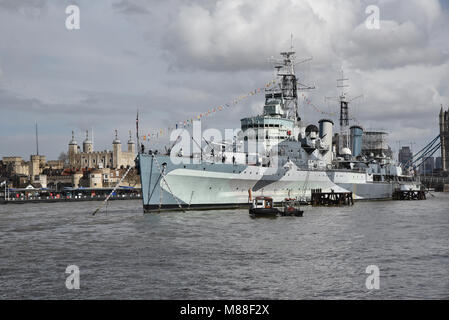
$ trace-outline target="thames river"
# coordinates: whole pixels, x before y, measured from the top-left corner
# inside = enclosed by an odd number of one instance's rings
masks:
[[[449,194],[436,193],[425,201],[403,201],[359,202],[351,207],[318,208],[304,207],[304,217],[279,217],[275,219],[251,219],[246,210],[230,211],[167,212],[159,214],[143,214],[141,202],[132,200],[112,201],[96,216],[91,215],[101,202],[0,205],[0,299],[7,299],[419,299],[449,299]],[[66,289],[66,268],[72,264],[79,268],[79,289]],[[367,289],[366,282],[367,277],[366,268],[373,265],[379,268],[379,289]]]

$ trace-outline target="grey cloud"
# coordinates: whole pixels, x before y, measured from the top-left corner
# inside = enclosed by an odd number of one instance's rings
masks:
[[[369,30],[363,25],[359,25],[355,30],[348,44],[343,49],[350,62],[353,67],[364,69],[381,68],[394,68],[417,64],[441,64],[449,59],[449,55],[442,52],[436,48],[430,47],[429,39],[423,30],[418,29],[415,25],[410,22],[399,24],[394,21],[382,21],[379,30]]]
[[[41,9],[46,6],[47,0],[23,0],[19,1],[15,0],[0,0],[0,7],[10,10],[18,10],[22,8],[37,8]]]
[[[378,1],[381,11],[381,29],[373,31],[366,28],[364,22],[366,16],[363,9],[367,6],[367,1],[342,1],[335,3],[316,1],[267,1],[249,2],[240,0],[217,1],[213,7],[196,4],[184,5],[178,10],[174,20],[168,26],[169,37],[164,37],[162,44],[171,56],[171,62],[179,67],[188,70],[199,69],[215,71],[231,71],[256,68],[261,69],[265,67],[267,57],[290,46],[290,32],[295,36],[295,50],[303,56],[314,56],[316,63],[329,64],[337,58],[349,61],[354,68],[391,68],[423,63],[440,64],[447,60],[448,56],[436,48],[431,47],[430,39],[433,28],[442,18],[438,1]]]
[[[84,3],[82,7],[81,30],[73,32],[65,31],[63,5],[42,1],[0,1],[0,28],[8,27],[9,35],[0,35],[0,108],[27,120],[50,114],[67,137],[58,140],[59,151],[64,150],[72,128],[80,131],[94,126],[97,141],[109,148],[113,130],[117,128],[124,139],[134,120],[135,112],[139,108],[142,132],[166,127],[228,102],[238,96],[263,85],[274,77],[267,58],[290,48],[290,33],[294,34],[294,45],[298,57],[314,56],[313,62],[298,66],[299,81],[317,85],[316,89],[307,94],[321,110],[338,112],[338,104],[324,103],[324,97],[339,95],[335,80],[343,66],[350,81],[350,95],[364,94],[364,100],[352,105],[351,113],[366,127],[385,127],[391,131],[393,139],[402,139],[404,135],[423,142],[431,136],[435,123],[434,109],[439,109],[440,103],[449,105],[449,73],[447,31],[449,19],[434,0],[424,1],[326,1],[322,0],[280,1],[207,0],[201,1],[123,1]],[[263,111],[263,94],[247,99],[229,109],[209,117],[203,127],[238,128],[240,118]],[[381,6],[382,29],[377,32],[364,30],[365,8],[369,3]],[[28,19],[18,14],[22,5],[46,9],[48,14],[39,19]],[[301,111],[306,122],[314,122],[324,116],[309,106],[302,104]],[[16,150],[5,140],[0,146],[2,150]],[[3,128],[10,123],[0,119]],[[6,40],[17,39],[9,44]]]
[[[47,9],[47,0],[19,0],[21,1],[13,0],[0,0],[0,8],[7,10],[11,12],[17,13],[31,17],[36,17],[38,16]]]
[[[121,13],[126,14],[134,15],[135,14],[147,14],[150,12],[149,11],[141,1],[125,0],[120,0],[122,1],[118,2],[112,4],[112,8]]]
[[[3,108],[25,113],[29,115],[48,114],[56,114],[73,117],[79,115],[99,116],[106,117],[128,114],[130,108],[134,109],[138,102],[131,105],[130,101],[139,102],[145,101],[145,97],[117,95],[111,92],[89,92],[80,94],[78,101],[58,103],[44,101],[34,97],[31,98],[22,96],[13,92],[2,89],[0,92],[0,106]]]
[[[283,51],[290,46],[290,33],[295,33],[295,49],[302,54],[307,56],[314,52],[318,56],[328,51],[325,47],[323,51],[316,50],[314,40],[307,37],[306,30],[313,35],[318,35],[322,33],[324,24],[313,11],[311,6],[305,1],[300,5],[289,6],[291,2],[274,2],[270,1],[254,2],[232,1],[217,1],[214,8],[207,8],[197,4],[185,5],[180,8],[176,18],[168,27],[169,37],[165,37],[162,45],[172,56],[174,62],[181,68],[189,69],[194,68],[215,71],[230,71],[256,69],[265,69],[267,65],[267,59],[275,52]]]

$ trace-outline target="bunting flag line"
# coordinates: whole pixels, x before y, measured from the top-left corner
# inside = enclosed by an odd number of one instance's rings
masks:
[[[314,104],[312,103],[311,99],[309,99],[306,95],[302,94],[302,96],[306,105],[308,105],[312,106],[315,110],[316,111],[324,115],[333,116],[337,116],[337,113],[333,112],[327,112],[323,111]]]
[[[244,95],[241,95],[233,99],[228,103],[209,109],[205,112],[198,114],[189,119],[179,121],[172,126],[165,128],[160,128],[151,130],[146,136],[142,136],[142,141],[158,139],[161,137],[167,136],[173,130],[183,127],[183,128],[192,126],[194,119],[202,121],[206,117],[215,113],[225,110],[224,106],[228,108],[239,103],[241,101],[249,97],[257,94],[263,92],[277,83],[276,79],[266,83],[263,87],[257,88],[251,91]]]
[[[171,131],[176,129],[190,127],[194,120],[198,120],[202,121],[207,117],[217,112],[225,110],[225,107],[228,108],[239,103],[241,101],[249,97],[257,94],[263,92],[277,83],[275,79],[267,83],[266,83],[264,87],[257,88],[245,95],[241,95],[232,100],[228,103],[209,109],[205,112],[197,114],[197,115],[185,120],[179,121],[173,125],[166,128],[162,128],[154,129],[141,137],[141,141],[148,141],[161,138],[169,135]],[[304,105],[310,105],[315,111],[325,115],[333,117],[338,116],[338,112],[326,112],[322,110],[318,107],[303,93],[301,95],[304,101]],[[351,117],[351,119],[358,123],[357,119]]]
[[[323,111],[320,109],[314,104],[311,101],[306,95],[302,94],[304,100],[307,105],[311,105],[315,110],[316,111],[324,115],[327,115],[333,117],[337,117],[339,113],[335,112],[327,112]],[[348,119],[351,120],[355,122],[356,124],[360,125],[359,121],[354,117]]]

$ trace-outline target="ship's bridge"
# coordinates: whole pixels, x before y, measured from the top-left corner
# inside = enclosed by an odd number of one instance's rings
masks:
[[[268,150],[280,141],[288,139],[294,136],[294,120],[285,118],[260,115],[253,117],[241,119],[241,127],[243,136],[243,140],[262,140],[265,142],[267,151]]]
[[[244,132],[248,129],[268,129],[272,128],[285,129],[293,129],[294,125],[294,120],[284,118],[268,116],[257,116],[241,119],[241,128]]]

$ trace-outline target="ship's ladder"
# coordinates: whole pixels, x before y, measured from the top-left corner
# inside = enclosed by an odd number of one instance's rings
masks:
[[[160,173],[162,180],[165,184],[166,185],[169,192],[173,198],[174,198],[178,205],[181,210],[184,211],[181,204],[179,200],[173,193],[168,183],[165,178],[165,170],[161,168],[157,159],[154,155],[152,155],[153,159],[154,159]],[[160,192],[161,192],[160,197],[162,201],[162,187]],[[161,202],[160,205],[161,207]]]

